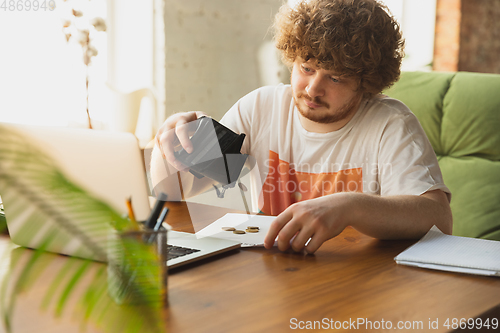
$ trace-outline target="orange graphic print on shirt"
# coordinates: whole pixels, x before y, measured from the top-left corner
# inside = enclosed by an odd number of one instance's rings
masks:
[[[279,155],[273,151],[269,151],[269,170],[259,198],[259,206],[261,211],[265,214],[277,216],[290,205],[296,202],[315,198],[339,192],[362,192],[362,168],[357,168],[342,170],[337,172],[317,173],[299,172],[290,167],[290,163],[279,159]]]

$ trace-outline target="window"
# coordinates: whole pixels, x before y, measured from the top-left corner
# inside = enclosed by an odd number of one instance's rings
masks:
[[[421,0],[417,1],[409,0],[383,0],[400,24],[406,42],[405,49],[405,57],[402,64],[402,71],[428,70],[432,69],[433,54],[434,48],[434,35],[436,11],[436,0]]]
[[[62,30],[62,18],[72,16],[70,11],[73,6],[81,9],[88,18],[96,16],[106,18],[106,1],[74,1],[57,1],[55,10],[23,7],[0,9],[0,44],[2,48],[0,55],[0,90],[2,94],[0,101],[0,121],[44,125],[56,125],[79,124],[83,127],[86,123],[86,67],[83,62],[83,48],[73,39],[68,43]],[[98,108],[103,106],[98,101],[107,76],[107,68],[106,33],[96,33],[92,42],[98,51],[98,55],[92,58],[92,64],[89,68],[90,114],[98,122],[106,121],[107,114]],[[33,4],[34,0],[22,1]]]

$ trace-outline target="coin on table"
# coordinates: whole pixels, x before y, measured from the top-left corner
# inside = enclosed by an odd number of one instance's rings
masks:
[[[257,226],[247,226],[247,229],[252,229],[259,230],[259,227]]]
[[[238,234],[245,234],[245,231],[241,230],[234,230],[233,233]]]
[[[234,231],[237,230],[233,227],[222,227],[222,230],[227,231]]]
[[[252,233],[256,233],[260,231],[257,229],[248,229],[247,227],[246,232]]]

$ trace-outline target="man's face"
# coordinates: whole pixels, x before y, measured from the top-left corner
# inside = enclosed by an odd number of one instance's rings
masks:
[[[332,71],[321,69],[313,59],[306,62],[299,58],[294,63],[291,78],[291,84],[295,103],[301,115],[311,122],[316,123],[316,127],[322,127],[323,129],[336,130],[344,126],[352,117],[355,113],[359,105],[362,95],[357,89],[358,85],[357,81],[352,78],[342,77]]]

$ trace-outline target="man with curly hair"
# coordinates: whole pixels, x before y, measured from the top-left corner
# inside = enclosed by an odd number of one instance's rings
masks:
[[[420,238],[435,224],[445,233],[452,233],[452,218],[449,203],[450,191],[444,184],[435,154],[417,119],[404,104],[380,93],[399,79],[404,42],[398,24],[384,5],[375,0],[305,0],[292,7],[284,4],[275,18],[276,44],[291,72],[291,84],[260,88],[241,98],[220,121],[235,132],[247,134],[241,151],[256,158],[262,188],[252,188],[252,200],[263,213],[277,216],[266,236],[265,247],[273,247],[276,237],[279,250],[291,249],[313,253],[327,240],[337,236],[349,225],[374,238],[385,239]],[[175,136],[187,151],[193,151],[184,124],[201,117],[202,112],[189,112],[170,116],[157,135],[158,144],[153,153],[152,179],[156,190],[168,190],[163,167],[162,154],[169,164],[180,170],[184,167],[174,158],[172,141]]]

